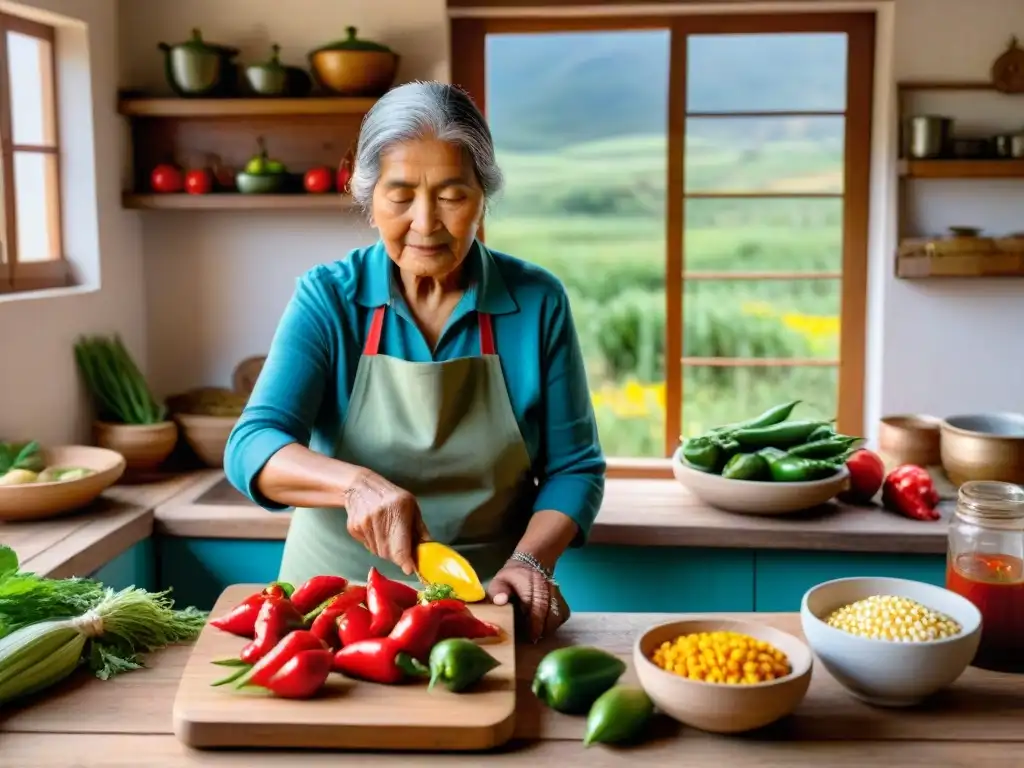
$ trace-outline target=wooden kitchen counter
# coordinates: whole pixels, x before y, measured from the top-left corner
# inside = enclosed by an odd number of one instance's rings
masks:
[[[172,703],[190,648],[183,645],[153,655],[150,668],[101,682],[80,674],[34,701],[0,714],[0,765],[21,768],[169,768],[173,766],[233,766],[422,765],[536,765],[541,761],[559,761],[563,764],[626,765],[641,759],[648,765],[703,766],[728,763],[739,768],[790,768],[828,765],[837,768],[872,766],[1009,766],[1018,764],[1024,749],[1024,677],[969,669],[950,690],[919,709],[874,709],[848,696],[819,664],[806,699],[794,715],[755,735],[718,738],[660,719],[652,727],[652,739],[628,750],[581,746],[584,719],[558,714],[540,705],[528,688],[539,659],[555,647],[568,644],[595,645],[610,650],[630,662],[634,638],[645,627],[668,617],[649,614],[578,614],[551,640],[521,647],[517,661],[518,703],[515,741],[498,753],[454,755],[318,753],[234,751],[200,752],[183,748],[170,731]],[[792,614],[756,614],[756,619],[799,635],[799,616]],[[630,668],[622,681],[636,681]]]
[[[30,522],[0,523],[0,543],[11,547],[18,554],[21,570],[55,578],[86,575],[103,566],[118,554],[152,535],[155,507],[182,492],[195,483],[195,475],[175,475],[159,481],[136,485],[117,485],[110,488],[95,502],[82,510],[62,517]]]
[[[608,478],[604,501],[591,533],[589,544],[861,552],[912,554],[945,554],[947,546],[947,524],[952,512],[952,502],[941,504],[942,520],[931,522],[910,520],[875,506],[826,505],[812,512],[778,517],[745,516],[724,512],[705,504],[674,480]],[[284,540],[290,523],[291,512],[270,513],[256,506],[228,483],[220,469],[196,472],[192,481],[178,493],[156,507],[156,532],[170,536],[204,538]]]

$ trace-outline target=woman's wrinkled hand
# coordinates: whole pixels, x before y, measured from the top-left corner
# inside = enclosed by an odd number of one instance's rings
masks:
[[[365,546],[371,553],[395,563],[407,575],[413,575],[416,567],[415,549],[418,544],[430,538],[422,519],[420,509],[414,496],[376,473],[364,472],[346,491],[344,503],[347,513],[347,528],[350,535]]]
[[[530,641],[535,642],[555,632],[570,617],[570,610],[557,585],[550,582],[543,573],[521,562],[513,560],[507,563],[495,576],[490,583],[487,592],[493,603],[497,605],[506,604],[515,598],[527,619],[527,630]]]

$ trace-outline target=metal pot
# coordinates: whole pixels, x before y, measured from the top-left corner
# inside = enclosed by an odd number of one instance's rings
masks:
[[[948,153],[953,121],[949,118],[930,115],[921,115],[910,118],[908,127],[907,148],[908,157],[919,159],[942,157]]]
[[[170,86],[179,96],[203,96],[226,95],[233,87],[236,74],[235,64],[231,60],[239,53],[238,49],[220,45],[207,43],[203,40],[199,29],[193,29],[191,40],[173,45],[158,42],[158,48],[165,52],[165,73]]]
[[[279,96],[287,92],[289,75],[287,67],[281,64],[279,57],[280,46],[275,43],[272,47],[272,56],[265,64],[248,66],[245,71],[245,77],[251,89],[257,94],[265,96]]]

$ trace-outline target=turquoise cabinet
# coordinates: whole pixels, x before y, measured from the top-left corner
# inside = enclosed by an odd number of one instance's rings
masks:
[[[568,551],[559,564],[556,575],[574,612],[663,612],[754,611],[754,555],[750,550],[716,550],[652,547],[594,546]],[[176,601],[209,610],[225,587],[235,583],[266,583],[276,578],[284,549],[280,541],[180,538],[161,538],[158,545],[160,585],[173,586]]]
[[[91,574],[90,578],[96,579],[106,586],[119,590],[132,586],[152,591],[157,589],[156,571],[154,561],[154,543],[151,537],[137,543]]]
[[[756,575],[754,590],[756,611],[789,612],[799,611],[803,594],[814,585],[833,579],[856,576],[884,576],[911,579],[944,586],[945,572],[945,555],[938,555],[858,553],[823,551],[762,551],[755,552],[754,568]]]

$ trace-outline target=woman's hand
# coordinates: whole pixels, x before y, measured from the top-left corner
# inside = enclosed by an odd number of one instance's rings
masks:
[[[371,553],[395,563],[408,575],[412,575],[416,569],[415,550],[417,544],[430,538],[422,519],[420,509],[414,496],[376,473],[365,471],[348,488],[344,496],[348,520],[347,528],[350,535],[365,546]]]
[[[528,619],[528,633],[531,641],[536,642],[540,639],[551,634],[569,618],[570,610],[557,585],[549,581],[542,572],[517,560],[510,560],[493,578],[488,588],[488,594],[494,604],[503,605],[513,598],[517,598],[521,608]]]

